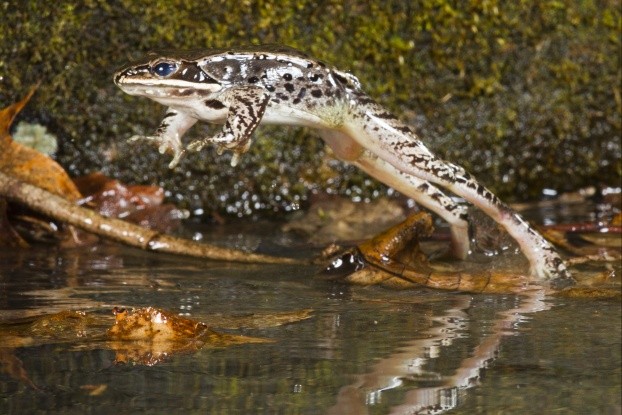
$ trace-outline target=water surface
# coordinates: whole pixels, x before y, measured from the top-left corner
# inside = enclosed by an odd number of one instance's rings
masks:
[[[241,265],[151,254],[116,245],[102,246],[65,251],[45,248],[0,252],[0,323],[7,324],[28,316],[71,308],[106,314],[115,306],[136,307],[153,306],[171,310],[204,322],[216,315],[234,316],[312,309],[314,318],[280,327],[236,330],[229,332],[272,339],[273,343],[240,345],[223,348],[205,348],[197,352],[174,355],[154,366],[115,363],[115,351],[86,337],[64,342],[47,341],[16,348],[0,348],[0,413],[96,414],[129,413],[291,414],[480,413],[522,414],[527,413],[621,413],[621,304],[617,301],[535,297],[527,298],[510,295],[473,295],[426,290],[395,291],[378,287],[354,287],[312,278],[316,268],[305,266]]]

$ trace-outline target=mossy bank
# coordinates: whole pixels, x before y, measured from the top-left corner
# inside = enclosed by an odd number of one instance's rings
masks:
[[[153,132],[165,109],[147,100],[126,96],[112,84],[112,73],[132,58],[156,49],[190,49],[261,43],[281,43],[293,46],[358,76],[368,93],[413,124],[429,146],[443,156],[464,166],[508,201],[538,198],[545,187],[564,192],[588,185],[619,185],[621,171],[620,10],[618,1],[483,1],[466,3],[435,0],[371,2],[361,1],[257,1],[251,2],[189,1],[109,1],[47,2],[28,0],[2,3],[2,29],[0,33],[0,103],[5,106],[21,97],[33,84],[41,83],[36,96],[19,119],[43,125],[59,139],[56,157],[74,176],[97,170],[129,182],[161,183],[178,203],[196,211],[249,215],[292,210],[304,204],[311,190],[326,190],[364,200],[385,192],[385,188],[332,158],[311,130],[280,127],[261,127],[254,145],[236,169],[229,166],[229,155],[217,156],[213,148],[187,158],[176,171],[167,170],[168,157],[161,157],[155,148],[125,141],[132,135]],[[187,138],[205,136],[208,126],[196,126]]]

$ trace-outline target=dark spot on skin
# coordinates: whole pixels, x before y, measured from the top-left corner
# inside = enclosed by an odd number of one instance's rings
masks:
[[[279,93],[276,94],[277,98],[278,98],[284,101],[286,101],[290,98],[287,95],[279,92]]]
[[[255,76],[248,78],[248,82],[251,83],[257,83],[259,80],[259,78]]]
[[[328,97],[332,97],[333,95],[333,93],[332,89],[328,88],[327,87],[324,91],[324,94]]]
[[[334,78],[339,82],[344,85],[348,85],[348,80],[344,77],[336,73],[333,73]]]
[[[358,98],[359,103],[364,105],[369,104],[375,103],[374,102],[374,100],[368,97],[363,97],[365,96]]]
[[[176,113],[174,112],[168,112],[165,114],[165,118],[172,117],[176,115]]]
[[[291,74],[290,73],[286,73],[283,75],[283,79],[287,81],[291,81],[293,78]]]
[[[402,132],[406,134],[412,134],[412,130],[407,126],[401,126],[397,128],[397,130]]]
[[[309,78],[312,82],[316,82],[322,78],[323,78],[323,75],[315,73],[309,76]]]
[[[269,86],[266,86],[266,88],[269,92],[273,92],[275,91],[275,87],[271,85],[267,85]]]
[[[314,64],[310,62],[307,64],[307,68],[309,69],[313,68]]]
[[[305,88],[301,88],[297,97],[299,99],[303,99],[306,94],[307,89]]]
[[[311,91],[311,95],[316,98],[318,98],[322,97],[323,94],[322,94],[321,90],[317,89],[315,89]]]
[[[427,183],[422,183],[417,189],[423,192],[426,192],[428,190],[429,186]]]
[[[220,109],[225,108],[225,106],[221,101],[214,99],[209,99],[211,100],[206,100],[204,103],[207,107],[215,109]]]
[[[381,112],[376,114],[375,113],[376,117],[383,119],[395,119],[395,118],[391,113],[387,112]]]
[[[182,90],[178,90],[177,95],[180,96],[189,96],[193,94],[197,90],[189,89],[184,89]]]
[[[317,62],[319,66],[324,67],[326,67],[326,64],[324,62],[320,61]]]
[[[284,87],[287,91],[291,93],[291,91],[292,93],[295,89],[294,85],[290,83],[286,83],[284,86]]]
[[[297,77],[296,80],[300,81],[304,81],[304,77],[300,76],[302,77]]]
[[[444,195],[436,191],[436,193],[431,194],[430,197],[437,202],[441,202],[440,201]]]
[[[277,104],[281,103],[280,102],[280,100],[276,99],[272,99],[271,101]]]
[[[302,99],[296,98],[291,102],[294,104],[298,104],[302,101],[300,100]]]

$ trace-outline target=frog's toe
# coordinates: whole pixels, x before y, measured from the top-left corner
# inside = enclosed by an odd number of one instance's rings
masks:
[[[182,151],[177,151],[168,166],[170,170],[176,167],[185,154],[185,150],[180,150]]]
[[[202,150],[210,141],[206,139],[201,139],[203,140],[195,140],[189,143],[186,147],[187,150],[190,151],[198,152]]]
[[[151,141],[155,138],[152,136],[134,135],[127,140],[129,142],[147,141]]]
[[[547,282],[552,289],[560,289],[575,285],[576,281],[568,270],[563,260],[557,256],[555,256],[545,263],[535,269],[532,269],[532,275],[538,280]]]

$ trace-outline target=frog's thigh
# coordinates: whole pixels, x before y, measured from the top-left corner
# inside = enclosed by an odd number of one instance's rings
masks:
[[[469,254],[469,241],[467,214],[467,207],[454,201],[431,183],[399,170],[370,152],[365,151],[352,163],[373,177],[414,199],[417,203],[434,212],[450,224],[452,239],[452,252],[455,257],[464,258]]]
[[[437,158],[418,140],[411,140],[392,144],[395,150],[399,149],[399,155],[392,153],[389,145],[379,146],[382,150],[379,155],[393,164],[401,171],[417,177],[421,180],[428,180],[444,187],[455,194],[462,197],[479,208],[503,227],[518,243],[530,263],[530,274],[540,280],[555,279],[555,284],[561,285],[574,283],[565,265],[553,246],[536,231],[528,223],[461,167]]]

